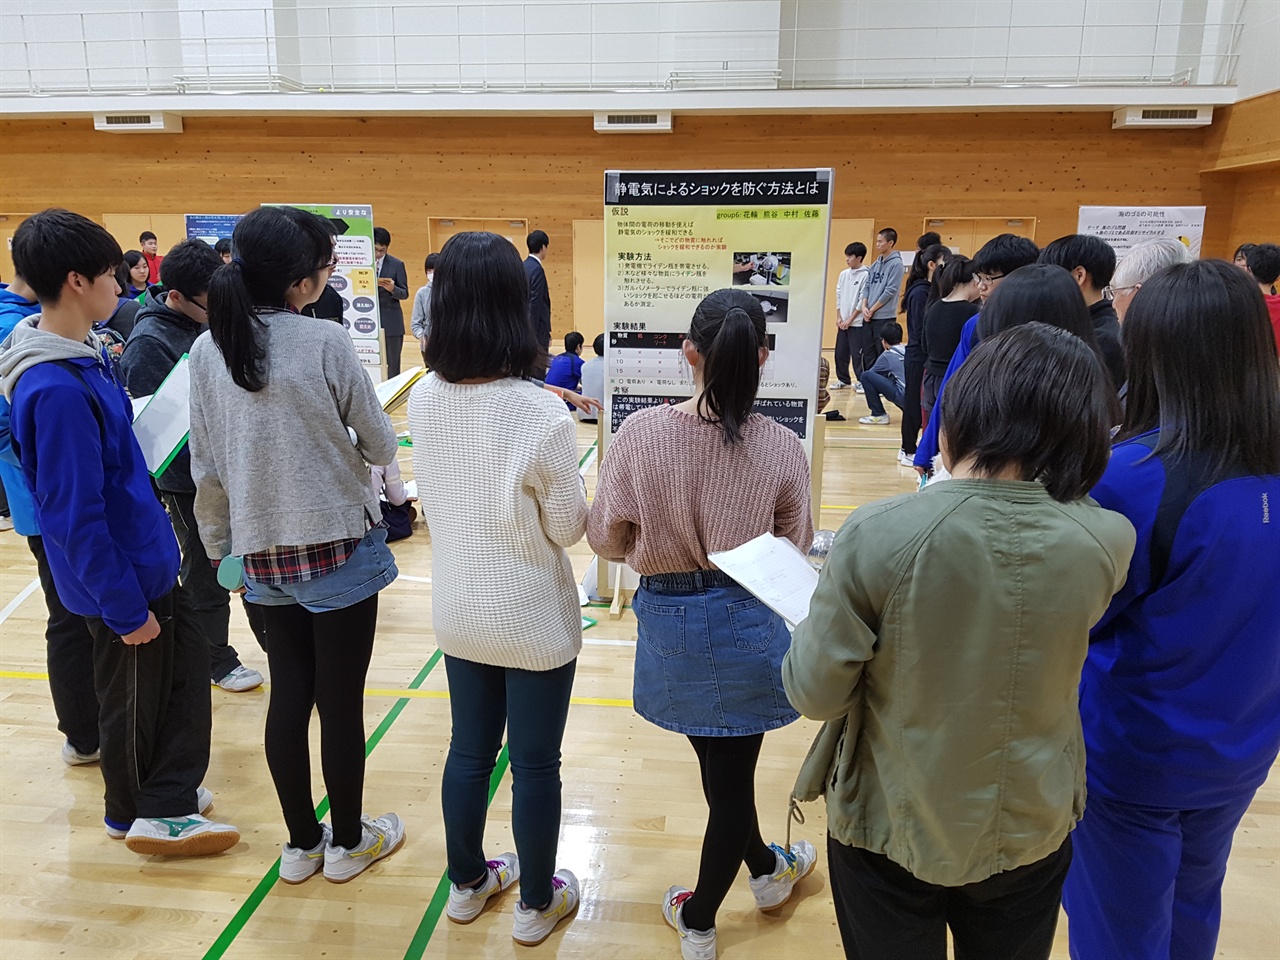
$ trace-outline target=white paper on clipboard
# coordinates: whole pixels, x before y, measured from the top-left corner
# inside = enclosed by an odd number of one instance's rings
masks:
[[[154,477],[159,477],[186,444],[190,428],[190,377],[188,363],[188,355],[184,354],[164,381],[133,420],[133,428],[149,472]]]
[[[820,575],[791,541],[764,534],[734,549],[710,554],[709,559],[720,569],[761,600],[794,627],[808,616],[810,602]]]

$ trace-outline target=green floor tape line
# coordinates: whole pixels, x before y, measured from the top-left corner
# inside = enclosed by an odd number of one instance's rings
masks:
[[[254,914],[278,879],[280,861],[278,857],[221,934],[214,942],[204,956],[204,960],[215,960],[222,957]],[[366,742],[366,758],[371,754],[408,703],[411,698],[400,698],[394,704],[372,735]],[[437,649],[431,656],[411,683],[408,689],[418,689],[442,658],[442,652]],[[327,794],[316,808],[317,819],[322,819],[329,811],[329,799]]]
[[[450,882],[446,871],[441,877],[438,884],[412,940],[405,953],[405,960],[421,960],[447,903]],[[487,806],[491,804],[501,781],[509,765],[508,747],[504,744],[490,779]]]

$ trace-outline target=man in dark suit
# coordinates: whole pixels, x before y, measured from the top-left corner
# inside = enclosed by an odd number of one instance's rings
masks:
[[[375,227],[374,236],[380,319],[383,330],[387,354],[386,361],[388,379],[397,376],[401,371],[401,359],[405,330],[402,308],[400,302],[408,298],[407,277],[403,261],[387,253],[392,238],[389,231],[381,227]]]
[[[538,341],[545,351],[549,351],[551,332],[551,307],[545,272],[542,264],[549,246],[549,236],[542,230],[534,230],[527,236],[528,258],[523,262],[528,282],[530,318]]]

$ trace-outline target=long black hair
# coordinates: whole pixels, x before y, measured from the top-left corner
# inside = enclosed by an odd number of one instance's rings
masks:
[[[979,473],[992,474],[1014,465],[1022,480],[1039,480],[1055,500],[1067,502],[1083,497],[1103,476],[1110,454],[1110,431],[1115,400],[1107,373],[1084,342],[1065,331],[1034,322],[1005,329],[982,341],[949,382],[941,398],[942,435],[951,464],[971,460]]]
[[[935,270],[926,305],[930,306],[935,302],[950,295],[957,286],[970,282],[974,274],[971,259],[961,254],[946,254],[946,264],[941,270]]]
[[[766,319],[759,301],[744,290],[727,287],[707,295],[694,311],[688,336],[702,357],[702,392],[697,405],[699,417],[708,422],[720,424],[726,444],[732,445],[740,439],[743,425],[754,406],[760,379],[759,350],[767,345]]]
[[[1215,259],[1169,266],[1145,281],[1127,310],[1121,336],[1129,364],[1129,382],[1124,419],[1118,439],[1127,439],[1159,427],[1160,437],[1154,452],[1178,459],[1202,457],[1212,484],[1239,470],[1249,475],[1280,474],[1280,360],[1266,305],[1255,280],[1235,266]]]
[[[920,282],[929,282],[928,271],[928,264],[946,258],[950,252],[949,248],[941,244],[933,244],[923,250],[918,252],[913,261],[909,272],[902,285],[902,294],[900,302],[900,312],[907,312],[907,294],[913,284]]]
[[[427,340],[425,361],[435,374],[450,382],[479,378],[528,377],[545,361],[546,352],[539,343],[529,314],[527,278],[518,251],[508,239],[494,233],[477,231],[454,234],[444,245],[435,264],[430,303],[431,333]]]
[[[208,286],[208,316],[210,332],[236,385],[255,393],[265,386],[263,363],[267,355],[258,312],[264,309],[286,309],[286,293],[291,287],[328,267],[333,255],[333,238],[325,219],[294,207],[260,207],[245,215],[234,228],[233,244],[237,257],[214,270]]]

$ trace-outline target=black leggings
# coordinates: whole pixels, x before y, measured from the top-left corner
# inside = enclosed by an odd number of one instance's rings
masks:
[[[378,599],[376,595],[344,609],[314,614],[299,605],[262,606],[269,640],[267,652],[271,675],[271,692],[265,731],[266,757],[293,846],[309,850],[318,844],[322,838],[311,793],[311,772],[308,731],[313,707],[318,708],[321,726],[321,758],[323,775],[330,802],[333,843],[350,848],[360,844],[362,836],[361,814],[365,758],[363,711],[365,681],[371,657],[377,618]]]
[[[754,776],[764,734],[724,737],[688,737],[699,759],[704,795],[710,809],[702,848],[698,879],[694,895],[685,902],[682,919],[689,929],[706,930],[714,927],[716,914],[744,861],[753,877],[774,873],[777,856],[764,843],[759,829],[754,796]]]

